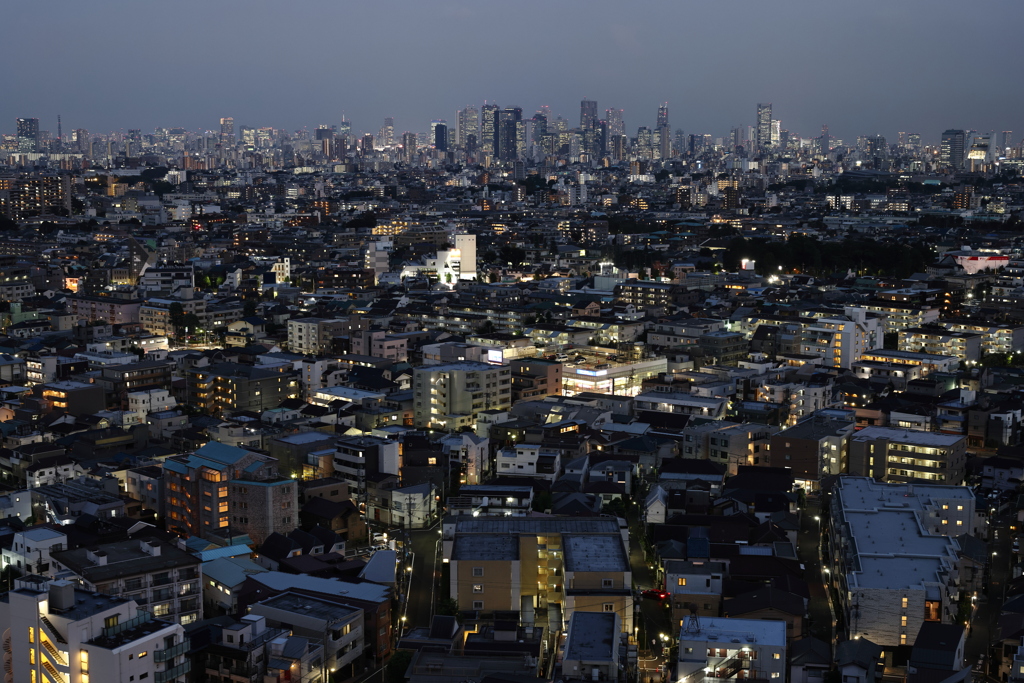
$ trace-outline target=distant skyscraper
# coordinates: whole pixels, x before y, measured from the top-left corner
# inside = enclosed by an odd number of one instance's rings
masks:
[[[36,152],[39,138],[39,120],[36,118],[18,118],[16,122],[16,132],[18,151],[24,153]]]
[[[671,157],[672,143],[669,122],[669,116],[668,103],[666,102],[660,105],[658,109],[656,131],[658,137],[659,155],[660,159],[667,159]]]
[[[910,148],[915,149],[920,149],[921,145],[921,138],[920,134],[916,133],[907,133],[907,144]]]
[[[484,155],[494,156],[496,152],[496,145],[498,130],[498,117],[499,109],[498,105],[485,103],[481,109],[480,134],[479,144],[481,151]]]
[[[657,120],[657,128],[668,127],[669,125],[669,116],[668,103],[666,102],[660,105],[658,109]]]
[[[625,133],[623,114],[623,110],[611,108],[606,110],[606,119],[608,123],[609,135],[613,137],[616,136],[624,135]]]
[[[956,170],[962,169],[964,164],[966,135],[964,130],[956,129],[948,129],[942,133],[940,152],[940,161],[944,164],[951,167]]]
[[[1000,155],[1005,154],[1007,149],[1012,147],[1012,131],[1006,130],[1008,131],[1002,131],[1000,139]]]
[[[772,103],[760,103],[757,105],[756,142],[758,148],[763,149],[770,147],[771,141]]]
[[[478,146],[480,138],[480,131],[479,112],[476,107],[468,106],[457,113],[457,146],[471,153]]]
[[[495,154],[501,161],[511,161],[517,159],[519,154],[522,150],[524,134],[522,123],[522,109],[518,107],[507,107],[499,112]]]
[[[234,147],[235,143],[234,119],[231,117],[220,118],[220,142],[222,146],[230,147]]]
[[[394,144],[394,117],[385,117],[383,126],[380,132],[380,143],[386,148],[391,148]]]
[[[598,118],[597,113],[597,102],[587,99],[582,99],[580,107],[580,128],[584,130],[590,130],[596,127]]]
[[[405,132],[402,137],[403,153],[404,162],[412,166],[416,158],[417,138],[416,134],[411,132]]]
[[[448,149],[448,128],[446,120],[433,120],[431,123],[431,144],[439,151],[446,152]]]

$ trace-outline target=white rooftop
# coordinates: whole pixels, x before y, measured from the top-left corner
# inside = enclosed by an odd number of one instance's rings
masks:
[[[701,617],[700,622],[700,630],[696,634],[683,630],[680,634],[680,642],[717,642],[728,644],[724,647],[736,648],[736,642],[748,645],[761,645],[786,647],[786,622],[772,620],[707,617]],[[679,647],[681,654],[685,648]]]
[[[935,432],[927,432],[897,428],[874,426],[869,426],[853,434],[852,439],[858,441],[880,439],[886,439],[897,442],[934,447],[950,447],[965,439],[963,436],[943,434]]]

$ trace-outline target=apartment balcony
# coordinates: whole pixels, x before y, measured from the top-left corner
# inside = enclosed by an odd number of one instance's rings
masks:
[[[180,643],[167,649],[159,650],[154,652],[154,661],[158,663],[164,663],[172,660],[177,657],[186,653],[190,646],[190,642],[187,638]]]
[[[171,668],[154,674],[155,683],[166,683],[186,674],[191,670],[191,661],[186,659],[183,663]]]

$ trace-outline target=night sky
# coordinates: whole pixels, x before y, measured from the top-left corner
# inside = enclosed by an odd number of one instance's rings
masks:
[[[456,109],[488,100],[522,107],[527,117],[543,104],[578,126],[580,99],[597,99],[600,115],[609,107],[623,108],[629,136],[642,124],[653,128],[659,102],[669,101],[671,128],[723,137],[734,126],[753,125],[757,102],[771,102],[783,128],[803,137],[816,136],[825,122],[834,136],[850,141],[862,134],[883,134],[895,143],[897,131],[921,132],[925,143],[936,143],[943,129],[1014,130],[1017,141],[1024,133],[1024,41],[1018,36],[1024,21],[1022,0],[959,2],[948,0],[716,0],[697,3],[685,0],[518,0],[514,2],[443,0],[348,1],[344,0],[173,0],[96,0],[5,3],[0,21],[0,132],[14,133],[16,116],[35,117],[55,137],[59,113],[65,129],[84,128],[95,134],[138,127],[149,133],[155,126],[215,129],[221,116],[233,116],[237,126],[271,126],[290,130],[340,122],[343,111],[356,132],[376,132],[385,116],[394,116],[396,131],[427,131],[431,118],[445,118],[453,128]]]

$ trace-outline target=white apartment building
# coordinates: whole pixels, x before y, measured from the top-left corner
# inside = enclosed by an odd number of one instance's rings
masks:
[[[511,448],[501,449],[497,454],[496,475],[501,476],[520,476],[546,480],[553,482],[561,475],[561,457],[559,451],[545,448],[539,445],[521,443],[515,445]]]
[[[475,425],[477,414],[489,410],[502,410],[511,407],[511,370],[509,366],[470,362],[445,364],[419,367],[414,369],[413,378],[414,402],[414,423],[417,428],[436,428],[454,430]]]
[[[850,368],[853,363],[859,360],[864,352],[882,346],[883,330],[880,319],[873,317],[869,318],[866,309],[859,307],[845,307],[843,316],[821,318],[804,330],[801,348],[802,353],[818,356],[824,359],[826,365],[842,368]]]
[[[958,601],[970,597],[959,593],[959,546],[953,536],[972,531],[976,522],[971,491],[962,487],[926,486],[915,484],[880,484],[867,478],[840,477],[832,498],[830,543],[823,553],[840,598],[837,618],[844,622],[849,639],[863,637],[887,648],[911,643],[925,621],[951,623],[957,612]]]
[[[786,622],[782,621],[712,617],[688,617],[679,636],[678,660],[672,680],[682,683],[719,683],[723,679],[760,679],[782,683],[786,680],[787,660]]]
[[[348,320],[341,319],[301,318],[287,321],[288,343],[288,349],[294,353],[318,355],[330,349],[334,336],[341,336],[348,328]]]
[[[150,681],[154,683],[183,683],[191,667],[186,655],[189,645],[181,625],[152,619],[151,613],[139,610],[135,601],[77,589],[70,581],[49,581],[36,574],[15,579],[14,587],[0,603],[0,630],[4,635],[3,644],[8,683],[89,683],[93,682]]]
[[[151,390],[131,392],[127,393],[128,403],[128,410],[139,414],[143,423],[147,421],[149,414],[174,409],[177,405],[176,400],[167,389],[151,389]]]
[[[719,420],[724,418],[729,404],[729,399],[725,398],[707,397],[680,392],[648,391],[637,395],[635,399],[635,407],[637,411],[651,411],[680,414]]]

